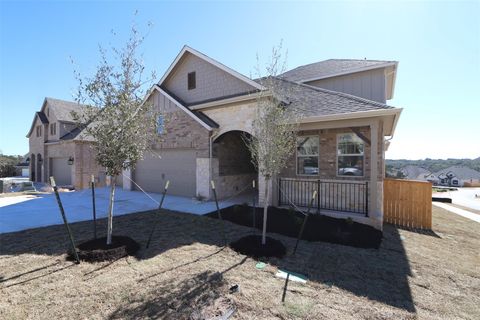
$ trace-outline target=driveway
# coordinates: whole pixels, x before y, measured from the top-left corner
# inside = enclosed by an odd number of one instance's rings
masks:
[[[54,193],[38,195],[26,195],[0,198],[0,233],[11,232],[63,223]],[[156,209],[162,194],[151,193],[145,194],[139,191],[127,191],[117,187],[115,195],[114,216]],[[69,222],[92,220],[92,207],[91,190],[87,190],[59,193]],[[214,211],[216,207],[214,202],[201,202],[195,199],[177,196],[167,195],[164,202],[163,207],[167,209],[201,215]],[[109,188],[97,188],[96,193],[96,208],[97,218],[107,217]],[[220,201],[219,205],[221,208],[248,201],[250,197],[241,196],[225,201]]]
[[[480,188],[458,188],[458,191],[450,191],[438,193],[433,194],[436,197],[442,197],[451,198],[453,204],[457,204],[462,206],[476,210],[480,210],[480,197],[475,197],[475,195],[480,195]]]

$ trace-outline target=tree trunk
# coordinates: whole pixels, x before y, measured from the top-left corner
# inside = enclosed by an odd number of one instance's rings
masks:
[[[110,197],[108,215],[107,237],[107,245],[110,245],[112,242],[112,237],[113,217],[113,209],[114,197],[116,180],[116,176],[113,176],[111,180],[111,184]]]
[[[269,179],[266,178],[265,181],[265,189],[264,208],[263,221],[262,240],[262,245],[265,245],[266,243],[266,234],[267,220],[267,216],[269,201],[269,194],[270,188]]]

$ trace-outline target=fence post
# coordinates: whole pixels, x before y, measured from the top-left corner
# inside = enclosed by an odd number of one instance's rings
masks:
[[[215,200],[218,217],[221,221],[222,225],[222,233],[225,244],[226,246],[227,242],[225,230],[225,225],[221,215],[220,208],[219,208],[217,196],[214,182],[215,181],[211,180],[211,185]]]
[[[317,209],[318,211],[316,212],[320,213],[320,208],[321,200],[320,202],[321,188],[321,181],[319,178],[317,181],[318,185],[317,186],[318,193],[317,200]]]
[[[309,217],[311,208],[315,199],[315,197],[317,193],[317,191],[315,190],[310,201],[308,209],[304,220],[301,227],[296,243],[294,249],[293,254],[295,254],[300,240],[303,234],[305,226]]]
[[[169,181],[168,179],[165,185],[164,191],[162,195],[161,201],[157,210],[158,213],[161,209],[167,192],[169,185]],[[146,248],[149,248],[150,243],[154,232],[155,231],[158,220],[155,220],[155,221],[148,239],[147,241]]]
[[[95,184],[94,175],[91,175],[91,185],[92,199],[93,215],[94,233],[94,239],[97,239],[97,235],[96,216],[96,212],[95,193]]]
[[[255,180],[252,180],[253,194],[253,207],[252,211],[253,215],[253,231],[255,235],[256,233],[256,209],[255,202],[256,204],[255,198],[256,200],[255,189]]]
[[[279,185],[278,192],[278,197],[280,207],[282,204],[283,206],[282,195],[282,179],[280,178],[278,178],[278,187]]]
[[[69,227],[67,220],[61,200],[59,196],[58,189],[55,182],[53,175],[52,177],[50,177],[51,184],[53,188],[60,211],[63,221],[67,231],[72,248],[74,257],[77,264],[80,264],[80,260],[76,249],[72,233]]]
[[[367,217],[369,216],[368,209],[369,208],[368,203],[369,199],[368,190],[368,182],[365,182],[366,191],[365,194],[365,216]]]

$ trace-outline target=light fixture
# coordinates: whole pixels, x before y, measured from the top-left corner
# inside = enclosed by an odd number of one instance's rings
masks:
[[[74,161],[74,158],[73,157],[69,157],[68,161],[68,165],[73,165]]]

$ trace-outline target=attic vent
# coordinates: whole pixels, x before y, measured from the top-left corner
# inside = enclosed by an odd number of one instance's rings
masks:
[[[188,74],[188,90],[191,90],[196,88],[196,74],[195,72],[191,72],[189,73]]]

